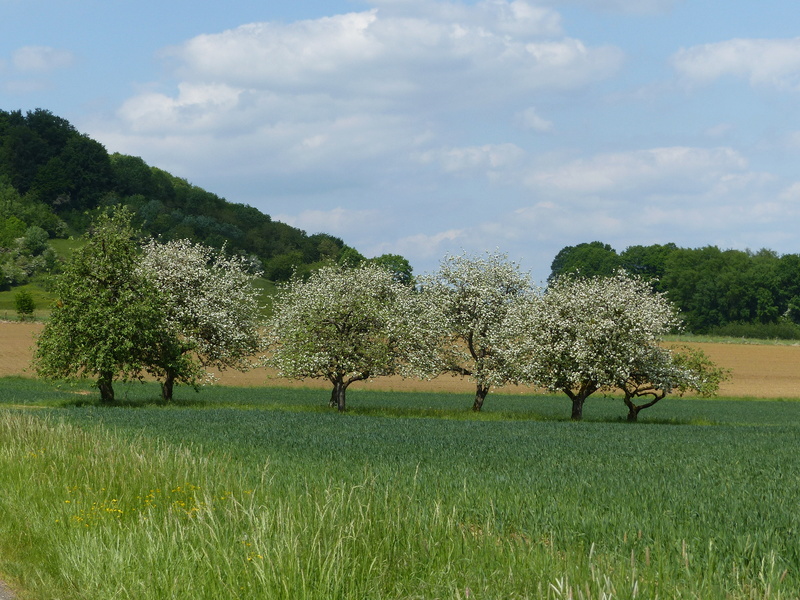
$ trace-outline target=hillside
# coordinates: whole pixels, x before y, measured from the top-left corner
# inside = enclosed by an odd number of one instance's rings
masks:
[[[229,251],[249,256],[262,267],[266,278],[275,281],[288,280],[294,268],[306,269],[323,260],[355,261],[362,256],[338,238],[324,233],[308,234],[303,230],[272,220],[270,216],[248,205],[231,202],[154,166],[147,165],[141,158],[108,152],[101,144],[76,130],[68,121],[42,109],[25,113],[0,111],[0,290],[27,283],[41,274],[57,269],[60,253],[51,241],[84,234],[94,214],[112,205],[123,204],[131,207],[144,233],[167,240],[186,238],[215,247],[226,245]]]

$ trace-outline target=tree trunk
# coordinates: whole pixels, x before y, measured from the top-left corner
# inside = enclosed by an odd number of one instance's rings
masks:
[[[650,407],[657,403],[661,400],[666,397],[666,391],[662,389],[658,389],[651,386],[641,386],[633,391],[626,389],[624,401],[629,410],[627,417],[628,422],[638,422],[638,413],[642,410]],[[632,397],[651,396],[652,400],[643,404],[637,405],[633,402]]]
[[[476,393],[472,410],[475,412],[480,412],[482,408],[485,399],[488,393],[489,389],[489,385],[482,385],[478,384],[476,388]]]
[[[100,393],[101,402],[106,404],[113,403],[115,399],[113,387],[113,372],[105,371],[100,373],[100,376],[97,383]]]
[[[165,380],[161,383],[162,395],[162,399],[166,402],[171,402],[173,399],[173,393],[175,378],[175,372],[171,370],[166,370]]]
[[[629,393],[626,389],[626,395],[624,399],[624,402],[627,407],[629,411],[627,417],[627,422],[637,422],[638,418],[638,414],[640,407],[636,406],[631,399]]]
[[[578,396],[574,396],[572,399],[572,407],[571,420],[576,421],[582,421],[582,414],[585,398]]]
[[[346,409],[346,390],[349,383],[342,380],[335,380],[331,400],[331,404],[336,406],[339,412],[344,412]]]

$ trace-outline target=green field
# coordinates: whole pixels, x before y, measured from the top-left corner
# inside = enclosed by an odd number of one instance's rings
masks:
[[[99,408],[76,388],[56,390],[44,383],[20,378],[0,380],[0,514],[0,573],[36,598],[639,598],[800,598],[800,455],[800,402],[774,401],[668,399],[642,414],[640,424],[627,424],[621,399],[590,398],[583,423],[569,423],[569,402],[563,397],[490,395],[483,415],[473,415],[465,395],[352,391],[348,395],[349,413],[331,414],[324,391],[219,387],[195,394],[181,388],[176,406],[158,406],[156,385],[119,386],[120,408]]]

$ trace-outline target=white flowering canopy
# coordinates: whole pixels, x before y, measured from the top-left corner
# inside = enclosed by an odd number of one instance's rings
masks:
[[[364,263],[357,267],[326,266],[312,273],[306,281],[296,278],[289,282],[274,299],[274,313],[268,328],[270,357],[267,362],[283,376],[296,379],[326,378],[334,385],[334,394],[341,393],[337,401],[344,410],[344,389],[354,381],[395,374],[425,376],[430,372],[440,331],[435,314],[414,289],[396,281],[392,272],[376,264]]]
[[[523,378],[520,364],[508,350],[517,343],[524,330],[519,321],[509,321],[509,315],[515,310],[530,313],[537,297],[529,276],[504,254],[497,251],[480,256],[464,254],[447,256],[442,260],[438,271],[419,280],[426,298],[441,311],[447,335],[440,349],[440,365],[443,370],[470,377],[476,384],[476,399],[473,409],[479,410],[490,387],[521,382]]]
[[[221,251],[186,240],[179,240],[162,243],[150,239],[144,246],[138,269],[162,294],[169,331],[180,341],[180,353],[185,357],[190,353],[205,367],[246,369],[252,365],[252,357],[263,347],[259,331],[261,316],[257,290],[252,284],[258,273],[252,272],[252,262],[244,257],[227,255]]]
[[[518,311],[511,320],[516,320],[519,328],[527,331],[518,347],[511,350],[516,360],[526,362],[526,379],[551,391],[564,391],[573,401],[573,418],[581,418],[583,400],[596,391],[623,389],[633,374],[638,373],[643,377],[663,376],[667,382],[668,356],[658,349],[658,344],[667,333],[679,327],[681,322],[677,311],[665,296],[653,291],[649,283],[639,277],[619,271],[614,276],[583,278],[578,275],[565,275],[551,283],[535,310],[528,312]]]

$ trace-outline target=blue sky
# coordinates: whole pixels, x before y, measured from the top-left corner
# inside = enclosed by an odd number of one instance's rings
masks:
[[[391,252],[407,256],[418,273],[433,269],[446,253],[502,249],[541,281],[561,247],[600,239],[621,250],[630,245],[674,242],[687,247],[770,248],[780,253],[800,252],[800,14],[795,1],[735,2],[728,0],[498,0],[468,1],[404,0],[254,1],[0,0],[0,109],[49,109],[115,152],[135,155],[234,202],[243,202],[308,231],[333,233],[368,256]]]

